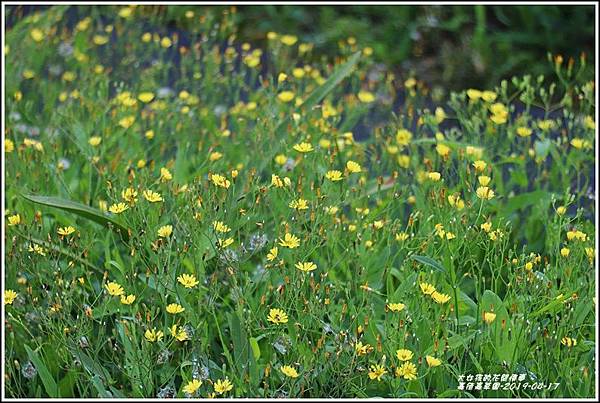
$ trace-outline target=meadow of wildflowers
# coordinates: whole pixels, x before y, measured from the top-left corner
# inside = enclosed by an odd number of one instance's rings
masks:
[[[466,88],[434,103],[427,84],[414,75],[401,76],[376,68],[371,50],[354,37],[340,44],[335,59],[314,55],[313,44],[283,32],[268,32],[263,48],[238,39],[234,8],[214,10],[198,6],[55,6],[24,17],[7,30],[5,42],[4,219],[4,389],[6,397],[253,397],[257,398],[306,397],[594,397],[596,376],[595,185],[595,83],[581,80],[581,72],[589,68],[584,53],[576,60],[549,54],[555,76],[518,76],[489,88]],[[168,27],[164,15],[180,20],[178,28]]]

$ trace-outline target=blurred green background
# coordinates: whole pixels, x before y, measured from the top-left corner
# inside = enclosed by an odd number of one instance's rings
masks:
[[[297,35],[301,41],[314,43],[313,57],[332,56],[338,53],[338,42],[354,36],[359,47],[369,46],[373,48],[375,60],[404,76],[411,73],[430,85],[442,88],[446,91],[471,87],[490,88],[498,84],[501,79],[524,74],[552,74],[552,67],[547,58],[548,52],[562,55],[566,61],[571,57],[577,60],[582,52],[586,53],[589,65],[594,66],[594,5],[435,5],[417,6],[411,5],[291,6],[259,5],[253,6],[238,6],[233,16],[238,27],[238,39],[260,45],[265,39],[268,31]],[[185,11],[193,8],[196,12],[219,13],[230,8],[229,6],[143,6],[154,9],[152,13],[171,29],[186,29]],[[48,7],[32,6],[9,6],[7,10],[7,23],[9,27],[24,15]],[[114,7],[102,6],[102,13],[114,13]],[[594,69],[590,66],[587,79],[592,79]]]

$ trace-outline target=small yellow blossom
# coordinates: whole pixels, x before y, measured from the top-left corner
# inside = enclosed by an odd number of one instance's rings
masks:
[[[271,308],[268,315],[267,320],[275,324],[284,324],[288,322],[288,317],[286,313],[282,310],[277,308]]]
[[[327,172],[325,176],[326,178],[332,181],[339,181],[343,179],[342,174],[342,172],[338,170],[331,170]]]
[[[297,371],[294,367],[286,365],[280,367],[281,372],[288,377],[293,378],[297,378],[299,375]]]
[[[154,327],[152,330],[148,329],[146,331],[144,335],[147,341],[152,342],[154,342],[161,341],[164,335],[162,331],[157,331]]]
[[[292,101],[295,97],[295,93],[291,91],[283,91],[277,95],[277,97],[281,102],[288,103]]]
[[[317,265],[312,262],[308,261],[310,262],[300,262],[296,263],[295,267],[300,270],[304,272],[308,272],[313,271],[317,269]]]
[[[131,294],[126,296],[121,294],[120,299],[121,304],[127,305],[131,305],[135,300],[136,299],[135,295]]]
[[[120,296],[124,294],[124,290],[122,286],[119,284],[115,282],[110,282],[105,285],[106,289],[111,296]]]
[[[376,380],[381,381],[382,376],[388,372],[382,365],[378,364],[371,366],[368,375],[371,380],[378,379]]]
[[[66,226],[68,227],[62,227],[57,230],[57,233],[61,236],[67,236],[72,234],[76,231],[74,227],[70,226]]]
[[[314,150],[311,144],[310,143],[302,142],[293,146],[293,149],[301,153],[306,153],[310,152]]]
[[[413,358],[413,352],[407,349],[400,349],[396,351],[396,355],[399,360],[402,361],[407,361]]]
[[[21,222],[21,218],[20,214],[16,214],[8,216],[7,221],[8,219],[8,226],[15,226],[20,224]]]
[[[177,279],[180,284],[187,288],[192,288],[199,284],[199,282],[194,275],[184,274],[181,275],[177,277]]]
[[[202,384],[201,380],[194,379],[191,381],[189,381],[183,389],[183,392],[187,394],[192,395],[199,389]]]
[[[167,304],[166,310],[168,313],[173,314],[177,314],[182,312],[186,309],[180,305],[176,303],[172,303],[168,305]]]
[[[109,207],[109,211],[114,214],[119,214],[125,211],[129,208],[125,203],[119,202],[120,203],[113,204]]]
[[[162,238],[167,238],[172,235],[173,229],[172,225],[166,225],[160,227],[157,232],[157,235]]]
[[[143,191],[143,197],[148,201],[152,203],[158,202],[162,202],[163,200],[162,196],[158,193],[148,189]]]
[[[276,259],[278,255],[278,248],[276,247],[274,247],[270,249],[268,254],[267,255],[267,259],[268,261],[272,261]]]
[[[13,290],[9,289],[8,289],[4,291],[4,305],[12,305],[12,304],[17,297],[18,293]]]
[[[283,239],[280,239],[279,245],[283,247],[286,247],[292,249],[297,247],[301,244],[299,238],[292,234],[288,233],[286,233]]]
[[[217,380],[214,384],[214,389],[217,394],[221,395],[233,389],[233,385],[229,380],[227,377],[225,380],[220,380],[222,379]]]
[[[430,367],[436,367],[441,365],[441,360],[432,356],[428,355],[427,354],[426,359],[427,365]]]

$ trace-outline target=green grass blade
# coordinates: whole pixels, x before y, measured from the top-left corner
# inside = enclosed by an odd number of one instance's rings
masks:
[[[115,218],[107,216],[100,210],[73,201],[51,196],[40,196],[21,194],[24,198],[32,202],[50,207],[56,208],[73,213],[117,231],[126,241],[129,236],[129,232],[128,228]]]
[[[58,391],[58,387],[56,382],[42,360],[39,356],[37,352],[32,350],[28,345],[24,345],[24,347],[30,360],[32,361],[41,379],[45,389],[49,397],[53,398],[60,397]]]

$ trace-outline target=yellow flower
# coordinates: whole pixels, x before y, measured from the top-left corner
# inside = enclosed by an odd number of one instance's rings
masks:
[[[407,361],[413,358],[413,352],[407,349],[400,349],[396,351],[396,355],[399,360],[402,361]]]
[[[492,199],[495,195],[494,191],[490,188],[486,186],[482,186],[477,188],[476,192],[477,196],[478,197],[483,200],[488,200]]]
[[[278,249],[277,247],[272,247],[267,255],[267,259],[268,261],[272,261],[276,259],[278,255]]]
[[[229,246],[235,241],[231,237],[226,239],[218,238],[218,246],[223,249]]]
[[[216,232],[225,233],[230,231],[230,228],[221,221],[213,221],[212,226],[213,224],[213,228]]]
[[[38,29],[39,28],[35,28],[31,30],[30,35],[34,41],[39,43],[40,42],[44,39],[45,35],[42,30]]]
[[[409,131],[405,129],[401,129],[397,131],[396,138],[396,142],[401,146],[405,146],[409,144],[412,138],[412,133]]]
[[[225,380],[220,380],[222,379],[217,380],[214,384],[214,388],[215,392],[221,395],[233,389],[233,386],[231,382],[230,382],[227,377]]]
[[[299,238],[292,234],[288,233],[286,233],[283,239],[280,238],[279,246],[286,247],[292,249],[297,247],[301,244]]]
[[[381,381],[382,376],[387,373],[387,371],[382,365],[378,364],[374,365],[371,365],[368,375],[371,380],[378,379],[376,380]]]
[[[203,383],[199,380],[195,379],[187,383],[187,385],[183,388],[183,392],[184,392],[191,395],[195,393],[200,387]]]
[[[570,249],[569,249],[565,247],[563,247],[560,251],[561,256],[566,258],[567,257],[568,257],[570,253]]]
[[[373,351],[373,347],[369,344],[367,344],[363,345],[362,342],[357,342],[355,345],[355,351],[358,356],[366,355],[367,354]],[[360,329],[358,333],[361,333]]]
[[[180,305],[176,303],[172,303],[172,304],[167,305],[166,310],[168,313],[173,314],[177,314],[182,312],[186,309]]]
[[[93,43],[97,45],[103,45],[109,42],[109,38],[108,36],[100,35],[94,35],[92,41],[93,39]]]
[[[110,282],[105,285],[105,287],[110,295],[113,296],[120,296],[124,294],[124,290],[122,286],[115,282]]]
[[[440,124],[441,123],[445,120],[447,116],[443,108],[441,107],[437,107],[434,112],[436,123]]]
[[[127,18],[131,16],[133,11],[134,10],[130,7],[124,7],[120,9],[118,15],[122,18]]]
[[[370,103],[374,101],[376,99],[375,98],[374,94],[368,91],[363,91],[359,91],[359,92],[357,96],[360,101],[364,103]]]
[[[465,206],[464,202],[460,197],[459,195],[449,195],[448,197],[448,201],[451,206],[455,206],[458,210],[462,210]]]
[[[183,327],[179,327],[175,324],[170,328],[170,332],[173,337],[174,337],[179,341],[184,341],[189,340],[189,336],[187,332]]]
[[[162,331],[157,331],[154,327],[152,330],[148,329],[146,331],[144,335],[147,341],[152,342],[161,341],[164,335]]]
[[[556,123],[552,120],[542,120],[538,122],[537,121],[537,125],[541,130],[546,131],[551,129],[554,128],[555,124]]]
[[[401,366],[397,368],[395,372],[397,377],[402,377],[407,380],[413,380],[417,378],[416,373],[417,375],[417,370],[415,365],[411,362],[407,361]]]
[[[224,176],[217,174],[212,174],[211,176],[211,180],[215,186],[222,187],[226,189],[230,188],[230,181],[225,178]]]
[[[426,295],[430,295],[434,292],[436,291],[435,287],[432,285],[428,283],[420,283],[420,287],[422,292]]]
[[[131,305],[135,300],[136,299],[135,295],[131,294],[127,296],[123,295],[120,296],[120,300],[121,304],[127,305]]]
[[[327,172],[325,176],[326,178],[332,181],[339,181],[343,179],[342,174],[342,172],[338,170],[331,170]]]
[[[132,188],[125,188],[121,193],[121,197],[130,204],[132,205],[136,203],[138,199],[137,198],[138,194],[136,190]]]
[[[267,320],[275,324],[284,324],[288,322],[288,317],[286,313],[282,310],[277,308],[273,308],[272,310],[271,308],[267,317]]]
[[[478,181],[481,186],[486,186],[490,183],[491,179],[489,176],[482,175],[478,177]]]
[[[482,93],[480,90],[474,89],[469,89],[467,90],[467,94],[468,98],[472,101],[476,101],[478,100],[482,97]]]
[[[20,224],[21,223],[21,219],[20,214],[14,214],[16,215],[12,215],[8,216],[8,226],[15,226]]]
[[[494,114],[490,117],[490,120],[494,123],[498,125],[500,125],[506,123],[508,120],[508,113],[506,110],[506,112]]]
[[[532,134],[532,130],[530,128],[521,126],[516,129],[517,133],[520,137],[527,137],[531,135]]]
[[[295,93],[291,91],[283,91],[277,95],[277,97],[281,102],[288,103],[292,101],[295,97]]]
[[[362,170],[361,165],[351,160],[346,163],[346,167],[349,173],[360,173]]]
[[[168,37],[163,37],[160,42],[161,47],[166,48],[168,48],[172,46],[172,40]]]
[[[531,271],[533,268],[533,263],[531,262],[527,262],[525,265],[525,269],[529,271]]]
[[[58,229],[57,232],[59,235],[63,236],[67,236],[72,234],[76,231],[74,227],[70,226],[66,226],[68,227],[63,227]]]
[[[484,311],[483,315],[483,319],[485,323],[490,324],[495,320],[497,315],[495,313],[491,312],[486,312]]]
[[[497,97],[497,93],[487,90],[482,92],[482,99],[487,102],[491,102],[495,101]]]
[[[465,153],[468,155],[472,155],[476,158],[481,158],[481,157],[483,153],[483,149],[478,147],[468,146],[465,149]]]
[[[113,204],[109,207],[109,211],[114,214],[119,214],[125,211],[129,208],[125,203],[119,202],[120,203]]]
[[[292,46],[296,43],[298,39],[296,36],[292,35],[283,35],[280,37],[280,41],[285,45],[288,46]]]
[[[440,180],[441,178],[441,174],[438,172],[429,172],[427,175],[430,180],[436,182]]]
[[[216,152],[212,152],[209,156],[209,160],[212,162],[216,161],[222,158],[223,154],[219,152],[215,151]]]
[[[158,193],[148,189],[143,191],[143,197],[148,201],[152,203],[158,202],[162,202],[163,200],[162,196]]]
[[[409,234],[408,234],[404,232],[400,232],[395,235],[395,239],[398,241],[404,241],[409,238]]]
[[[172,180],[172,175],[170,171],[166,168],[162,167],[160,170],[160,181],[162,182],[166,182]]]
[[[300,210],[304,210],[308,209],[308,205],[307,200],[303,199],[299,198],[301,199],[293,200],[289,203],[289,207],[293,209]]]
[[[177,281],[185,287],[188,288],[192,288],[199,284],[199,282],[194,275],[183,274],[183,275],[178,276]]]
[[[10,152],[14,151],[14,143],[13,141],[9,139],[5,139],[4,142],[4,147],[5,153],[10,153]]]
[[[482,172],[486,169],[487,165],[488,164],[484,161],[482,160],[478,160],[473,163],[473,166],[477,172]]]
[[[4,305],[12,305],[13,302],[16,298],[18,294],[14,290],[10,289],[6,289],[4,293]]]
[[[295,267],[300,270],[304,272],[309,272],[317,269],[317,265],[312,262],[308,261],[310,262],[300,262],[296,263]]]
[[[595,130],[596,127],[595,122],[593,116],[589,115],[584,118],[584,124],[587,129],[591,130]]]
[[[299,375],[295,368],[291,366],[286,365],[280,367],[281,372],[288,377],[295,378],[297,378]]]
[[[314,150],[311,144],[310,143],[302,142],[301,143],[294,145],[293,148],[295,150],[302,153],[306,153],[310,152]]]
[[[37,244],[33,244],[35,245],[29,247],[29,252],[34,252],[42,256],[46,256],[46,250],[42,247]]]
[[[561,340],[561,344],[562,344],[568,347],[573,347],[577,345],[577,340],[574,338],[567,337],[563,337]]]
[[[488,232],[490,231],[492,227],[492,223],[490,222],[485,222],[487,223],[482,223],[480,226],[480,228],[486,232]]]
[[[159,237],[166,238],[167,238],[172,235],[173,229],[172,225],[164,225],[166,226],[162,226],[158,229],[157,234]]]
[[[143,102],[145,103],[149,103],[150,102],[154,99],[155,95],[151,92],[143,92],[138,95],[138,99]]]
[[[579,138],[573,138],[570,143],[571,145],[577,149],[588,148],[592,147],[591,146],[590,142],[586,140]]]
[[[561,216],[565,214],[566,212],[566,207],[564,206],[559,206],[556,210],[557,215]]]
[[[443,304],[447,303],[450,299],[450,296],[446,294],[440,293],[436,291],[434,291],[431,295],[435,302],[439,304]]]
[[[449,153],[450,155],[451,148],[444,144],[439,144],[436,146],[436,150],[439,155],[443,157],[448,157]]]
[[[100,136],[92,136],[88,141],[89,144],[94,147],[98,146],[101,143],[102,139]]]
[[[426,357],[426,361],[429,367],[436,367],[441,365],[441,360],[432,356],[428,355]]]
[[[126,129],[132,126],[135,121],[135,116],[128,116],[119,120],[119,122],[118,122],[120,126]]]

